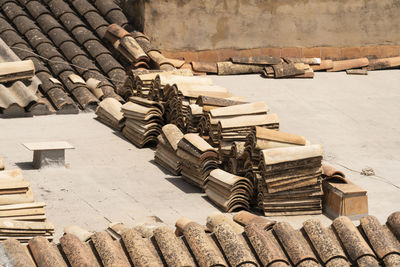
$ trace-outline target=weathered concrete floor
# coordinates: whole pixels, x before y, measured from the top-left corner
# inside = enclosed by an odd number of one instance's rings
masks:
[[[130,226],[148,220],[148,216],[157,216],[172,226],[180,216],[185,216],[204,224],[208,214],[218,211],[204,196],[201,191],[189,185],[179,178],[169,176],[153,163],[153,149],[138,149],[108,127],[93,119],[94,113],[75,115],[60,115],[14,119],[0,119],[0,153],[9,169],[18,167],[23,169],[24,178],[30,181],[37,201],[46,201],[48,219],[55,224],[58,238],[62,233],[64,225],[77,224],[85,228],[98,231],[105,229],[110,221],[122,221]],[[235,94],[246,96],[249,101],[266,101],[273,112],[280,116],[281,130],[306,136],[313,143],[321,143],[324,148],[326,161],[344,171],[348,177],[368,190],[370,214],[374,214],[383,222],[392,211],[400,210],[400,190],[389,183],[400,185],[400,119],[400,71],[371,72],[368,76],[348,76],[343,73],[317,73],[315,80],[266,80],[255,75],[226,77],[214,77],[215,83],[227,87]],[[53,169],[33,170],[31,166],[32,154],[20,144],[24,142],[66,140],[77,148],[66,152],[66,159],[71,167],[64,169]],[[373,167],[377,176],[368,177],[359,175],[359,171],[366,166]],[[310,216],[277,218],[288,221],[299,227],[301,222]],[[328,225],[329,219],[324,216],[316,216]]]

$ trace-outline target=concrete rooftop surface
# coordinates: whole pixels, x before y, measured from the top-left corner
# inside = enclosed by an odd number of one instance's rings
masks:
[[[168,175],[153,162],[154,150],[150,148],[139,149],[124,139],[121,134],[95,120],[94,113],[83,113],[78,115],[57,115],[10,119],[0,119],[0,154],[3,158],[7,169],[21,168],[25,179],[31,183],[36,201],[43,201],[47,203],[46,213],[48,220],[56,226],[56,239],[62,235],[64,226],[76,224],[89,230],[99,231],[105,229],[109,222],[121,221],[130,226],[151,220],[152,216],[157,216],[171,227],[181,215],[205,225],[206,216],[218,210],[200,190],[188,184],[180,178]],[[369,205],[369,214],[375,215],[383,224],[391,213],[400,209],[400,70],[369,72],[369,76],[351,76],[344,73],[316,73],[315,79],[290,79],[278,80],[261,78],[257,75],[229,76],[211,76],[216,84],[227,88],[234,94],[244,96],[249,101],[266,101],[272,112],[278,114],[282,131],[305,136],[312,143],[323,144],[325,161],[345,173],[348,178],[368,191]],[[32,152],[23,147],[22,142],[67,141],[77,149],[66,151],[67,168],[47,168],[36,171],[32,166]],[[312,216],[276,217],[279,221],[288,221],[294,226],[300,227],[301,222],[311,217],[319,218],[326,226],[331,222],[326,216]],[[374,169],[376,176],[363,176],[359,174],[365,166]]]

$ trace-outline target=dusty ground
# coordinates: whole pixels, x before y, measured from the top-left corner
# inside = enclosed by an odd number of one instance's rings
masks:
[[[9,169],[21,168],[26,179],[30,181],[37,201],[46,201],[48,219],[55,224],[58,237],[62,234],[64,225],[77,224],[89,230],[104,230],[110,221],[122,221],[130,226],[149,220],[148,216],[157,216],[171,226],[182,215],[204,224],[208,214],[218,211],[204,196],[201,191],[189,185],[179,178],[169,176],[153,163],[153,149],[138,149],[111,129],[95,120],[93,112],[76,115],[59,115],[13,119],[0,119],[0,153]],[[390,213],[400,209],[400,189],[394,185],[400,186],[400,118],[400,70],[372,72],[367,76],[348,76],[343,73],[318,73],[314,80],[266,80],[255,75],[227,77],[214,77],[215,83],[229,88],[234,94],[246,96],[249,101],[266,101],[273,112],[280,116],[281,130],[306,136],[313,143],[321,143],[325,151],[325,160],[344,172],[355,182],[368,190],[370,214],[376,215],[383,224]],[[33,170],[31,166],[32,153],[24,148],[20,143],[35,141],[50,141],[65,140],[74,145],[76,149],[65,152],[69,168]],[[310,216],[277,218],[288,221],[299,227],[301,222]],[[368,166],[375,170],[376,176],[359,176],[361,169]],[[318,217],[326,224],[331,221],[323,215]]]

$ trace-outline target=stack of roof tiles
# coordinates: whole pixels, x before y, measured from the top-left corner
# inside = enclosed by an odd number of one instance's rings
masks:
[[[319,145],[311,145],[309,146],[304,146],[284,147],[265,149],[261,151],[259,170],[262,177],[257,181],[258,193],[257,199],[259,208],[263,211],[266,216],[283,215],[321,214],[322,210],[322,190],[320,178],[322,171],[321,167],[322,153],[322,147]]]
[[[31,60],[21,61],[16,55],[4,42],[0,37],[0,75],[7,75],[0,80],[0,113],[4,116],[11,117],[31,115],[42,115],[51,113],[52,108],[50,104],[37,89],[41,83],[38,77],[33,75],[34,69],[34,65]]]
[[[158,135],[161,133],[161,128],[164,124],[163,117],[163,107],[160,103],[138,97],[130,97],[128,102],[122,106],[122,112],[125,119],[125,126],[122,131],[123,135],[129,140],[137,146],[142,147],[146,144],[151,142],[156,143]]]
[[[266,114],[269,110],[267,106],[264,102],[258,102],[256,103],[242,104],[212,109],[208,114],[207,121],[210,140],[213,144],[218,145],[223,141],[231,142],[236,141],[244,141],[249,133],[250,133],[253,126],[260,126],[272,129],[279,129],[279,122],[276,114]]]
[[[26,242],[33,237],[38,236],[43,236],[49,239],[52,239],[54,231],[54,226],[50,223],[46,222],[45,209],[45,203],[39,202],[35,202],[29,181],[24,180],[20,170],[4,170],[0,172],[0,240],[4,240],[11,237],[14,237],[22,242]]]
[[[205,182],[205,192],[210,199],[226,212],[232,212],[238,210],[250,210],[250,202],[253,197],[254,190],[252,181],[247,178],[234,175],[219,169],[214,169],[216,170],[211,171]]]
[[[124,121],[125,121],[123,114],[121,110],[122,104],[117,100],[113,98],[106,98],[101,102],[100,102],[96,110],[97,119],[104,123],[105,124],[117,130],[121,131],[124,125]]]
[[[260,162],[260,155],[261,150],[275,148],[279,147],[300,146],[309,145],[309,143],[304,137],[300,136],[279,131],[271,130],[266,128],[255,126],[247,137],[244,143],[244,151],[242,151],[240,160],[247,163],[246,170],[251,171],[257,172]]]
[[[180,175],[181,171],[181,159],[177,156],[178,144],[184,135],[176,125],[172,124],[168,124],[164,126],[163,125],[161,133],[158,137],[158,142],[154,158],[156,163],[157,163],[170,172],[174,175]]]
[[[245,142],[241,141],[235,141],[231,143],[230,150],[229,149],[226,156],[221,156],[222,152],[221,150],[220,155],[225,164],[224,163],[225,170],[231,173],[238,175],[245,175],[247,171],[244,166],[245,156],[244,158],[245,148]],[[222,147],[221,145],[220,148]]]
[[[188,182],[200,188],[203,188],[206,179],[210,172],[218,167],[218,153],[216,149],[212,147],[202,138],[197,134],[190,133],[183,136],[183,138],[179,141],[178,145],[177,154],[182,160],[182,177]]]
[[[2,242],[0,246],[4,265],[12,263],[16,266],[82,266],[199,266],[320,266],[380,266],[395,267],[400,265],[400,212],[395,212],[388,217],[386,225],[382,225],[375,216],[366,216],[360,220],[360,226],[355,226],[348,217],[341,217],[334,220],[331,226],[325,227],[317,220],[304,220],[302,229],[294,229],[289,223],[272,221],[246,212],[240,212],[231,219],[221,214],[211,215],[207,218],[207,227],[185,218],[177,220],[175,235],[172,228],[158,224],[151,232],[145,232],[139,227],[130,228],[120,224],[110,224],[113,235],[105,231],[76,236],[68,231],[60,240],[60,245],[56,246],[40,236],[33,238],[27,247],[12,239]]]
[[[170,85],[164,87],[163,93],[165,101],[166,111],[165,117],[170,122],[175,124],[185,132],[187,127],[186,123],[192,123],[185,120],[189,113],[189,108],[190,104],[195,104],[198,97],[202,95],[209,96],[213,96],[228,97],[232,95],[227,89],[219,86],[212,85],[212,79],[205,77],[186,77],[182,76],[180,77],[175,75],[161,80],[161,84],[165,84]]]
[[[115,87],[121,85],[126,79],[125,69],[114,57],[102,39],[109,24],[99,13],[98,9],[86,0],[76,0],[72,1],[54,0],[39,1],[29,0],[1,0],[0,4],[1,8],[0,19],[0,36],[22,60],[30,59],[34,62],[38,78],[42,81],[41,92],[50,99],[56,110],[61,112],[76,113],[70,108],[75,99],[81,108],[92,108],[99,100],[86,85],[76,81],[70,76],[79,75],[85,82],[91,78],[99,81],[98,87],[102,90],[104,97],[111,97],[122,100],[114,91]],[[103,4],[102,11],[108,9],[107,14],[113,13],[113,17],[126,18],[121,9],[117,9],[112,5]],[[113,1],[96,1],[101,2],[113,3]]]
[[[200,122],[200,120],[203,114],[203,108],[200,106],[196,104],[190,104],[188,109],[188,113],[186,115],[184,122],[186,126],[186,132],[191,133],[195,133],[199,132],[198,126]]]
[[[149,68],[148,61],[149,63],[149,58],[142,48],[138,43],[132,34],[128,32],[121,27],[115,24],[111,24],[108,28],[105,36],[112,44],[115,49],[131,64],[137,67]],[[143,35],[144,38],[149,42],[147,37]]]
[[[166,75],[194,76],[192,72],[186,69],[176,69],[171,71],[155,70],[146,70],[136,69],[138,70],[133,70],[129,76],[126,80],[123,88],[121,94],[126,99],[130,96],[137,96],[150,99],[156,101],[163,101],[163,93],[165,85],[161,85],[160,82],[159,74]]]

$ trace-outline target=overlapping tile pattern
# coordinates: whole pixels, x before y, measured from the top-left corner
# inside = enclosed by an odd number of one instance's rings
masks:
[[[329,226],[324,226],[317,220],[311,219],[304,221],[302,229],[294,229],[288,222],[277,222],[246,212],[239,212],[233,216],[233,220],[222,214],[213,214],[208,217],[206,227],[183,217],[177,221],[175,230],[167,226],[158,224],[144,231],[142,227],[129,228],[121,224],[110,224],[110,228],[103,232],[91,233],[75,227],[73,232],[85,233],[85,235],[74,234],[66,227],[66,234],[61,238],[58,246],[41,237],[35,237],[28,243],[29,250],[23,245],[12,239],[1,242],[0,247],[3,263],[14,263],[10,266],[171,266],[198,266],[202,267],[217,266],[301,266],[325,266],[332,267],[355,266],[400,266],[400,212],[395,212],[389,216],[384,226],[373,216],[362,217],[359,225],[355,225],[348,217],[339,217]]]
[[[38,90],[38,87],[41,82],[35,75],[30,79],[19,79],[2,84],[0,84],[0,112],[4,116],[24,116],[28,114],[34,115],[49,114],[51,109],[51,105],[48,102]],[[11,49],[6,45],[2,39],[0,39],[0,63],[13,62],[17,64],[21,61]]]
[[[74,103],[75,101],[80,108],[94,108],[101,98],[112,97],[122,101],[119,95],[115,93],[116,87],[121,85],[126,80],[126,70],[113,55],[108,46],[102,39],[109,23],[99,12],[97,5],[112,21],[119,17],[119,24],[127,20],[120,8],[107,4],[114,1],[100,1],[94,5],[86,0],[67,1],[59,0],[44,0],[40,1],[24,0],[1,0],[0,5],[1,9],[0,16],[0,36],[22,60],[31,59],[34,63],[36,70],[36,74],[42,82],[40,90],[51,102],[58,113],[74,113],[78,111]],[[92,91],[85,82],[91,78],[99,81],[96,86],[102,91],[101,97]],[[73,78],[79,76],[80,80]]]

